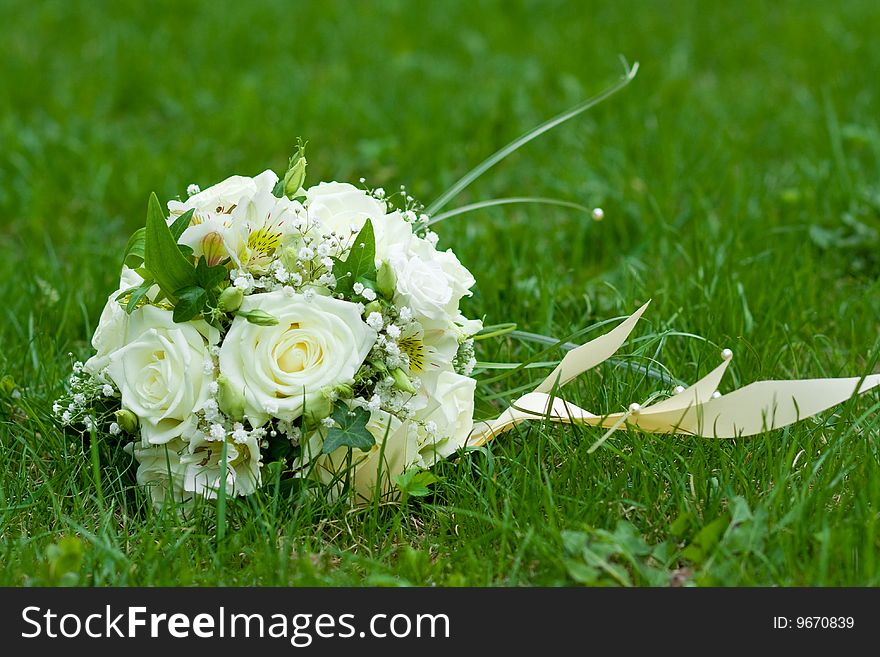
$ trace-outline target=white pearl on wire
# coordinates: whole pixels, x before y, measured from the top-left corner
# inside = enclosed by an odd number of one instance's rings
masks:
[[[722,396],[720,392],[718,391],[716,391],[712,393],[712,398],[715,399],[719,398]]]
[[[630,414],[635,416],[639,414],[641,410],[641,408],[640,404],[636,403],[632,403],[629,407],[629,412]]]
[[[685,387],[681,385],[677,385],[672,391],[676,394],[680,394],[684,392],[685,391]]]
[[[594,221],[599,221],[603,220],[604,216],[604,211],[601,207],[597,207],[592,210],[591,215]]]
[[[726,348],[722,350],[721,355],[722,359],[727,360],[728,360],[732,359],[733,355],[732,349]]]

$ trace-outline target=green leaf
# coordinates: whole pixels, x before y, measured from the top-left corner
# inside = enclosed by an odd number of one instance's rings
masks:
[[[206,292],[204,288],[197,286],[189,286],[176,290],[174,293],[178,300],[173,312],[173,320],[178,323],[186,322],[193,318],[201,312],[205,306],[207,298]]]
[[[205,258],[201,256],[196,264],[195,279],[197,284],[206,290],[209,290],[215,287],[228,278],[228,272],[225,266],[221,265],[217,265],[209,267]]]
[[[364,409],[358,407],[351,409],[341,404],[331,416],[336,424],[329,429],[323,444],[322,453],[328,454],[341,447],[357,448],[367,452],[375,443],[375,437],[367,430],[366,425],[370,418],[370,413]]]
[[[336,260],[332,272],[336,279],[336,293],[351,294],[354,283],[359,282],[365,286],[374,288],[377,277],[377,270],[375,264],[375,241],[374,230],[370,219],[368,219],[354,241],[346,260]]]
[[[125,306],[125,311],[129,314],[134,311],[138,304],[148,292],[155,283],[151,275],[147,274],[147,277],[137,286],[129,288],[121,292],[115,299],[121,303],[123,299],[129,298]]]
[[[173,222],[169,229],[175,242],[179,240],[183,233],[189,227],[195,209],[190,209]]]
[[[442,480],[430,471],[413,468],[394,478],[397,486],[405,496],[411,496],[420,497],[427,496],[430,492],[429,486]]]
[[[682,551],[681,556],[690,561],[697,563],[704,561],[710,555],[717,545],[730,523],[730,517],[725,513],[704,527],[697,533],[692,542]]]
[[[135,231],[130,237],[125,250],[123,258],[123,263],[132,268],[138,267],[143,261],[144,257],[145,235],[146,229],[142,227]]]
[[[191,262],[182,255],[168,226],[165,217],[155,193],[149,199],[146,226],[144,256],[144,264],[169,299],[174,301],[174,291],[193,285],[195,281],[195,269]]]

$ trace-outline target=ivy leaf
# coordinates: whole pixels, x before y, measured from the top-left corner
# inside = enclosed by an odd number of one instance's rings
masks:
[[[197,286],[188,286],[178,290],[174,293],[178,300],[174,308],[173,315],[173,321],[179,323],[188,321],[196,316],[204,309],[207,299],[207,295],[204,288]]]
[[[430,471],[413,468],[395,477],[395,483],[405,497],[409,496],[422,497],[430,494],[429,486],[442,480]]]
[[[374,287],[377,276],[377,270],[375,264],[375,236],[371,220],[368,219],[354,241],[346,260],[337,259],[334,263],[332,272],[337,281],[335,291],[347,295],[351,294],[355,282],[359,282],[368,287]]]
[[[144,250],[144,264],[169,299],[174,301],[173,292],[193,285],[195,281],[195,269],[192,264],[180,251],[167,223],[157,197],[154,192],[150,198],[147,215]]]
[[[329,429],[323,444],[322,453],[328,454],[341,447],[357,448],[363,451],[368,451],[375,443],[375,437],[367,430],[366,425],[370,418],[370,413],[364,409],[358,407],[351,409],[344,405],[340,405],[331,416],[336,424]]]

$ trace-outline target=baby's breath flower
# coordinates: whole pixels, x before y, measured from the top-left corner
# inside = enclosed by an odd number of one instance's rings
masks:
[[[381,314],[377,312],[373,312],[367,317],[366,321],[367,325],[374,330],[377,331],[381,330],[384,324],[384,320]]]
[[[235,422],[233,426],[232,438],[235,443],[243,443],[247,441],[248,437],[248,432],[244,428],[243,424],[239,422]]]

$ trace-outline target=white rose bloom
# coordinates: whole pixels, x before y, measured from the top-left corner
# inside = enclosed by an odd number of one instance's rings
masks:
[[[323,438],[319,433],[314,434],[304,448],[304,454],[294,464],[294,470],[300,469],[299,475],[315,477],[329,487],[328,494],[331,499],[337,498],[342,491],[345,482],[349,480],[353,494],[352,501],[356,503],[368,502],[374,499],[378,487],[381,498],[396,497],[396,477],[420,462],[417,428],[413,423],[403,421],[381,410],[373,412],[366,426],[377,442],[368,452],[352,447],[349,460],[349,448],[343,447],[328,454],[320,454]],[[345,472],[349,467],[353,468],[350,473]]]
[[[475,281],[469,271],[462,266],[452,251],[438,252],[428,241],[414,237],[409,244],[407,255],[394,254],[389,261],[395,272],[398,306],[409,306],[425,327],[436,328],[447,328],[450,323],[463,321],[458,309],[461,298],[471,294],[470,289]]]
[[[453,290],[440,263],[432,260],[424,260],[418,256],[414,255],[410,257],[400,257],[392,259],[391,263],[396,275],[396,288],[398,305],[404,305],[410,308],[423,325],[434,326],[448,323],[450,318],[447,308],[452,300]]]
[[[372,221],[376,242],[376,254],[377,264],[397,253],[405,253],[413,237],[411,225],[404,219],[400,212],[387,213],[385,203],[377,200],[364,191],[348,183],[330,182],[323,182],[306,190],[306,204],[310,218],[316,219],[326,232],[334,232],[342,236],[349,235],[352,230],[360,231],[368,218]]]
[[[234,319],[220,349],[220,369],[232,388],[241,392],[244,398],[245,414],[253,427],[263,425],[271,416],[290,421],[298,417],[313,404],[319,401],[323,388],[351,381],[375,342],[376,332],[365,324],[356,304],[323,296],[315,296],[309,300],[303,295],[295,294],[289,296],[282,291],[247,296],[242,305],[242,311],[262,310],[277,318],[279,323],[273,326],[256,325],[239,316]]]
[[[137,310],[130,316],[124,339],[124,346],[110,354],[107,372],[121,393],[123,408],[130,410],[139,417],[142,437],[145,444],[161,444],[186,434],[196,426],[195,412],[200,410],[209,396],[210,377],[205,375],[204,364],[210,357],[207,345],[219,342],[219,332],[202,321],[182,323],[174,323],[171,311],[148,305]]]
[[[161,509],[169,493],[173,495],[176,502],[184,505],[191,501],[191,497],[186,494],[183,488],[185,468],[180,459],[180,454],[186,451],[186,443],[178,438],[161,445],[148,445],[131,443],[126,446],[126,450],[133,454],[139,465],[136,476],[137,483],[146,490],[155,509]]]
[[[198,434],[190,440],[188,452],[180,458],[185,470],[183,481],[184,491],[210,499],[216,498],[220,484],[220,460],[222,456],[223,441],[210,440],[202,434]],[[246,440],[239,442],[227,440],[226,494],[232,496],[244,496],[252,494],[261,484],[261,456],[258,440],[249,434]]]
[[[143,282],[142,277],[127,266],[123,266],[121,274],[119,288],[110,294],[100,317],[94,334],[91,343],[96,352],[85,364],[84,368],[93,375],[99,374],[109,363],[109,355],[123,346],[129,319],[128,315],[123,307],[116,299],[123,291],[136,287]],[[153,296],[152,291],[148,296]]]
[[[424,430],[420,431],[419,448],[420,466],[428,468],[438,461],[451,455],[466,444],[473,427],[475,380],[450,371],[445,371],[438,374],[425,377],[423,382],[431,403],[415,417],[424,423],[433,422],[436,427],[436,435],[432,438]]]

